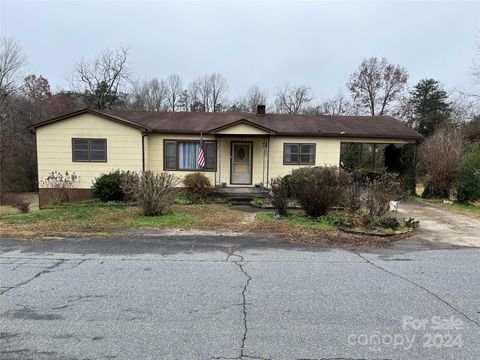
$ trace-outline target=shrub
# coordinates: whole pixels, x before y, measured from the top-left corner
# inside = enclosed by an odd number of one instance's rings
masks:
[[[407,218],[409,219],[403,219],[404,222],[406,227],[413,229],[417,229],[420,225],[420,221],[418,220],[416,220],[412,217]]]
[[[254,197],[251,203],[251,204],[253,207],[260,208],[264,205],[264,202],[262,198]]]
[[[122,179],[122,174],[118,169],[116,171],[105,174],[103,174],[96,178],[92,187],[92,193],[94,197],[99,199],[103,202],[114,201],[121,201],[125,198],[121,187]]]
[[[420,154],[428,174],[428,179],[422,197],[427,198],[448,198],[451,189],[455,180],[459,161],[460,161],[464,145],[464,141],[459,131],[454,129],[441,128],[437,131],[429,138],[425,140],[420,149]]]
[[[282,216],[287,214],[287,210],[289,198],[290,188],[289,190],[288,177],[286,181],[283,177],[277,177],[270,180],[270,187],[269,197],[270,201],[276,210],[277,214]]]
[[[400,180],[396,173],[384,173],[379,178],[367,182],[367,192],[366,207],[368,215],[382,217],[387,213],[389,206],[389,202],[404,196]]]
[[[342,202],[345,195],[345,189],[340,182],[338,168],[334,167],[312,167],[308,168],[301,168],[293,170],[289,182],[295,197],[305,211],[308,216],[313,217],[317,217],[323,215],[327,212],[328,208],[334,205],[338,205]]]
[[[343,169],[339,169],[339,179],[340,185],[344,188],[345,192],[345,196],[343,197],[341,205],[349,211],[353,212],[361,208],[361,201],[360,194],[361,186],[364,181],[357,178]]]
[[[380,221],[380,225],[384,228],[395,230],[396,230],[400,227],[400,223],[396,218],[392,217],[382,217]]]
[[[460,163],[455,184],[456,196],[458,201],[463,202],[473,202],[480,199],[480,148],[476,149],[473,149],[465,154]]]
[[[139,182],[135,192],[135,196],[145,216],[149,216],[162,215],[168,212],[170,208],[173,204],[176,196],[176,192],[175,187],[178,183],[174,175],[164,172],[156,174],[150,171],[145,171],[139,179]]]
[[[21,213],[29,213],[30,209],[30,202],[26,200],[21,200],[17,202],[13,205],[13,206],[18,209]]]
[[[197,173],[191,173],[186,175],[183,180],[183,183],[185,187],[186,196],[193,202],[204,202],[211,194],[214,190],[210,181],[203,173],[195,172]]]
[[[50,173],[48,177],[40,179],[40,187],[49,189],[49,197],[52,202],[57,203],[69,202],[73,199],[77,198],[76,192],[74,190],[77,182],[79,178],[75,173],[69,174],[67,170],[64,175],[57,171],[55,171]]]
[[[140,176],[138,173],[131,171],[125,171],[121,173],[121,180],[120,187],[123,194],[123,201],[137,201],[136,195],[140,180]]]

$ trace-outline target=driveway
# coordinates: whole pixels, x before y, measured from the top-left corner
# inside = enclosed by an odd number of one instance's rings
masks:
[[[91,239],[65,239],[32,242],[23,240],[2,239],[0,249],[1,312],[0,359],[368,359],[477,359],[480,352],[480,249],[445,245],[438,248],[415,242],[409,250],[405,244],[391,249],[350,251],[286,244],[249,236],[170,236],[137,238]]]
[[[480,218],[463,215],[445,208],[439,208],[412,201],[409,201],[400,205],[398,217],[413,217],[420,220],[420,227],[416,233],[415,240],[439,245],[444,244],[451,244],[459,246],[471,246],[480,247]]]

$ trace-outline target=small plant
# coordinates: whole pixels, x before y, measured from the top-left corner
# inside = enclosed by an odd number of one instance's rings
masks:
[[[210,181],[203,173],[197,173],[189,173],[184,177],[183,182],[185,189],[186,196],[194,203],[203,202],[211,195],[214,190]]]
[[[290,192],[289,184],[285,177],[278,177],[270,180],[270,186],[269,199],[272,204],[276,210],[277,214],[281,216],[287,215],[287,211]]]
[[[338,227],[350,227],[351,225],[351,217],[350,213],[333,211],[326,214],[324,217],[327,222],[333,226]]]
[[[21,200],[12,205],[17,209],[22,213],[29,213],[30,211],[30,202],[26,200]]]
[[[63,173],[56,171],[50,173],[48,177],[40,179],[40,187],[48,190],[49,197],[52,202],[57,203],[69,202],[77,197],[75,187],[79,179],[79,178],[75,173],[69,174],[67,170],[64,175]]]
[[[290,182],[291,188],[294,195],[308,216],[313,217],[318,217],[324,215],[330,207],[341,204],[345,196],[345,188],[341,183],[339,179],[339,172],[337,167],[306,167],[293,170],[291,175]]]
[[[92,193],[94,197],[99,199],[103,202],[114,201],[122,201],[124,198],[124,194],[121,187],[122,181],[122,173],[118,170],[107,174],[103,174],[96,178],[92,187]]]
[[[252,206],[257,208],[261,208],[264,204],[263,200],[264,199],[260,198],[257,197],[253,199],[251,203]]]
[[[164,172],[156,174],[150,171],[145,171],[140,178],[138,186],[136,189],[136,198],[145,216],[151,216],[162,215],[168,212],[175,200],[176,196],[176,192],[175,187],[177,186],[178,182],[174,175]]]
[[[400,223],[396,218],[392,217],[383,217],[380,221],[380,225],[384,228],[389,229],[396,230],[400,227]]]
[[[418,220],[416,220],[412,217],[407,218],[409,219],[403,219],[404,222],[406,227],[413,229],[415,229],[419,228],[420,224],[420,221]]]

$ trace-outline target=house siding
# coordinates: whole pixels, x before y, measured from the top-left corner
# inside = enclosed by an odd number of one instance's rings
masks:
[[[200,135],[184,134],[166,134],[150,133],[144,137],[144,150],[142,158],[142,132],[135,128],[91,114],[82,114],[57,122],[36,128],[37,139],[38,167],[39,179],[45,178],[53,171],[75,173],[80,177],[76,188],[90,189],[95,178],[104,173],[116,170],[142,171],[144,167],[157,173],[164,171],[164,140],[199,140]],[[283,165],[283,149],[285,143],[315,143],[315,165],[339,166],[341,143],[361,142],[366,143],[405,143],[409,142],[399,139],[365,138],[328,138],[293,136],[271,136],[263,131],[245,124],[237,124],[231,128],[222,130],[222,134],[216,138],[214,135],[203,135],[205,141],[217,140],[217,170],[203,172],[213,184],[218,185],[224,183],[228,186],[247,186],[245,185],[231,185],[231,143],[244,141],[253,143],[252,186],[262,183],[266,186],[270,178],[287,175],[293,170],[306,165]],[[107,140],[107,162],[72,162],[72,138],[102,138]],[[181,179],[192,171],[168,171]]]
[[[141,140],[142,134],[140,130],[90,114],[83,114],[65,120],[40,127],[36,131],[37,142],[38,174],[39,180],[46,177],[53,171],[75,173],[79,178],[77,187],[87,189],[91,187],[95,178],[102,174],[119,169],[123,170],[142,171],[142,149]],[[107,162],[72,162],[72,138],[103,138],[107,140]],[[39,182],[41,188],[45,187]]]
[[[283,151],[285,143],[308,143],[315,144],[315,148],[316,152],[315,157],[315,166],[338,166],[340,159],[340,145],[341,143],[339,139],[318,138],[312,137],[292,137],[274,136],[270,138],[269,155],[269,179],[280,176],[284,176],[290,173],[294,169],[298,169],[309,165],[283,165]]]

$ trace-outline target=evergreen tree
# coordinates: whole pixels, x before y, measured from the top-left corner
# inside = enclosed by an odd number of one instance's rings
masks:
[[[449,121],[452,110],[449,102],[447,93],[442,89],[438,81],[431,79],[424,79],[419,82],[410,93],[410,101],[412,109],[412,115],[408,122],[410,126],[426,137],[432,135],[439,126]]]

